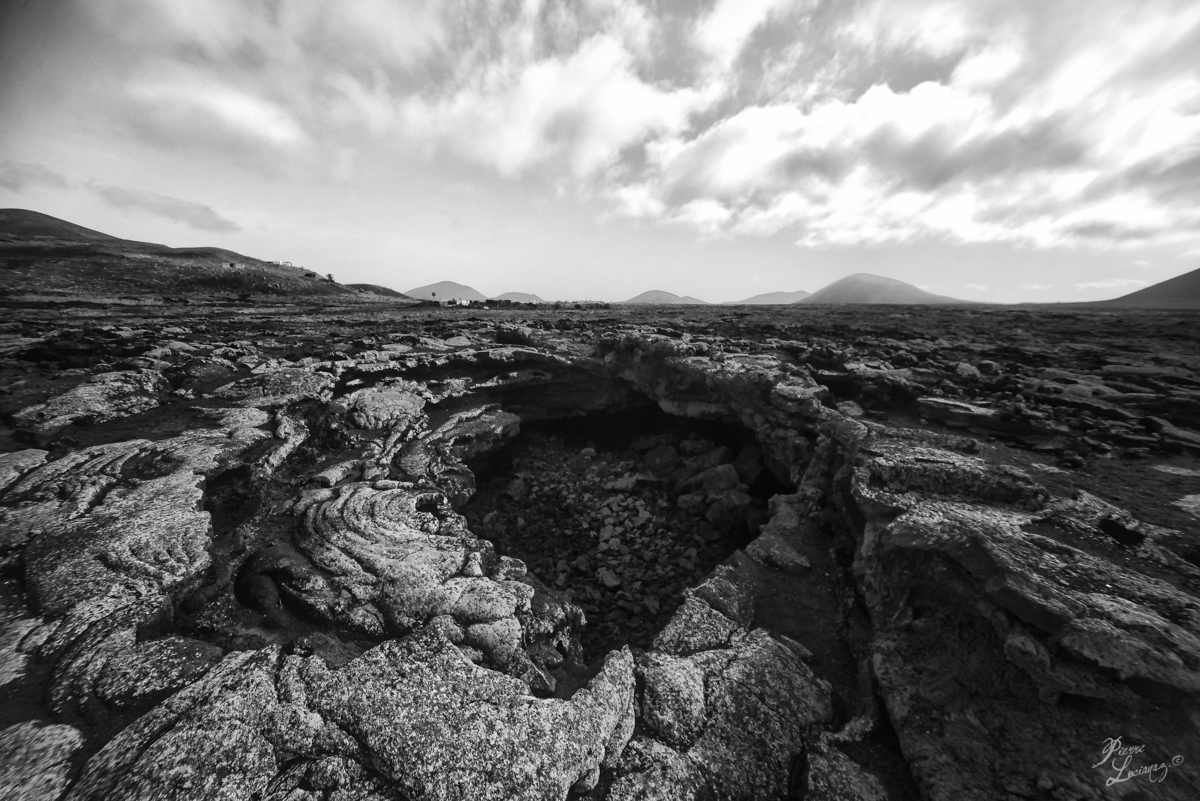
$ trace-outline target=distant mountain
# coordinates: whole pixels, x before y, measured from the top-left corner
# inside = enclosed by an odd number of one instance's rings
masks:
[[[404,293],[412,298],[438,301],[454,299],[460,299],[480,301],[486,301],[488,297],[468,286],[449,281],[442,281],[412,289]]]
[[[808,292],[802,290],[791,292],[774,292],[761,294],[739,301],[726,302],[722,305],[779,305],[795,303],[811,295]]]
[[[845,277],[796,302],[801,305],[818,304],[956,304],[969,302],[930,293],[910,284],[893,279],[861,273]]]
[[[518,292],[508,292],[500,295],[496,296],[495,300],[505,300],[523,303],[533,303],[538,304],[547,302],[545,300],[534,294]]]
[[[121,241],[116,237],[89,229],[36,211],[21,209],[0,209],[0,232],[14,238],[29,239],[44,239],[48,238],[71,241]]]
[[[677,304],[708,305],[706,301],[688,296],[678,296],[672,293],[659,290],[651,290],[619,303],[626,304]]]
[[[1091,304],[1114,307],[1141,308],[1184,309],[1200,308],[1200,268],[1123,296],[1114,299]]]
[[[122,239],[31,210],[0,209],[0,294],[27,295],[89,301],[111,298],[199,301],[207,299],[251,298],[255,295],[356,298],[360,292],[329,280],[310,270],[244,255],[225,249],[205,246],[177,248],[159,244]]]

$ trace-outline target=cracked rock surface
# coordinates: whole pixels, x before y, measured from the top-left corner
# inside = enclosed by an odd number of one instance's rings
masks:
[[[1200,495],[1200,336],[1178,337],[1194,318],[1153,312],[1133,319],[938,308],[919,318],[898,310],[597,310],[513,313],[362,305],[352,308],[15,310],[0,330],[0,572],[0,797],[18,799],[684,799],[1192,799],[1200,796],[1200,524],[1186,500]],[[1115,736],[1135,747],[1126,782],[1102,749]]]

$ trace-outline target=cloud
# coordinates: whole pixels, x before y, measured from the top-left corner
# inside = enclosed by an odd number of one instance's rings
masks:
[[[904,0],[878,1],[864,4],[857,13],[846,22],[839,33],[864,48],[876,50],[914,50],[936,55],[944,55],[963,51],[977,34],[974,30],[976,22],[962,4],[940,0],[936,2],[911,2]]]
[[[635,218],[642,217],[659,217],[665,209],[665,204],[653,196],[651,189],[647,186],[634,184],[615,188],[608,198],[616,205],[614,210],[617,214]]]
[[[1019,285],[1023,289],[1034,291],[1043,290],[1053,288],[1053,284],[1028,283]]]
[[[716,69],[727,69],[732,61],[738,57],[751,35],[766,21],[773,11],[790,4],[789,0],[719,0],[707,15],[697,20],[693,34],[696,44],[714,58]]]
[[[222,216],[208,205],[179,199],[148,191],[123,188],[109,185],[89,184],[90,188],[107,203],[115,208],[139,210],[166,219],[181,223],[197,230],[220,232],[237,232],[242,228],[234,222]]]
[[[767,235],[791,228],[802,245],[830,245],[901,242],[934,236],[960,242],[1012,242],[1040,247],[1119,247],[1194,239],[1200,231],[1200,212],[1184,198],[1200,189],[1200,119],[1193,113],[1200,101],[1200,70],[1181,48],[1200,43],[1200,12],[1169,1],[1129,6],[1102,2],[1083,8],[1063,3],[961,4],[914,0],[847,7],[843,18],[807,26],[807,36],[788,51],[754,53],[766,61],[776,93],[733,108],[710,125],[648,143],[648,170],[637,178],[641,195],[659,201],[662,221],[678,221],[680,208],[699,200],[715,200],[731,211],[726,228],[743,235]],[[926,79],[893,82],[907,72]]]
[[[680,129],[700,97],[694,89],[664,90],[641,81],[634,73],[632,54],[616,39],[602,34],[586,40],[569,58],[546,58],[529,63],[510,75],[477,84],[432,101],[420,96],[407,99],[400,110],[405,134],[434,146],[444,145],[465,158],[491,166],[505,176],[518,176],[539,165],[555,162],[572,177],[582,179],[614,164],[622,150],[649,137]]]
[[[411,72],[437,49],[448,45],[441,16],[455,12],[437,2],[372,0],[344,3],[331,0],[304,0],[294,3],[244,3],[239,0],[113,0],[103,3],[74,3],[70,7],[71,50],[63,55],[78,62],[75,69],[62,69],[57,85],[48,88],[70,97],[81,119],[100,133],[115,130],[164,150],[218,159],[272,175],[295,171],[324,172],[346,146],[364,134],[382,132],[364,123],[371,98],[413,88]],[[394,101],[389,97],[385,112],[390,115]]]
[[[975,283],[967,283],[963,284],[964,288],[980,291],[985,291],[989,289],[988,285],[979,284]]]
[[[709,199],[698,199],[685,204],[676,211],[671,219],[674,222],[682,223],[698,229],[701,233],[710,235],[719,232],[732,215],[731,211],[716,201]]]
[[[535,180],[609,203],[607,213],[737,237],[785,236],[808,247],[936,240],[1097,249],[1200,244],[1200,23],[1200,6],[1188,0],[975,0],[865,0],[848,4],[799,0],[731,0],[681,5],[615,0],[468,3],[312,0],[280,4],[179,0],[115,0],[72,5],[70,57],[96,70],[65,69],[55,90],[69,94],[79,117],[109,122],[166,150],[201,150],[263,172],[290,167],[343,177],[368,167],[352,153],[466,162],[513,181]]]
[[[0,186],[15,192],[20,192],[29,187],[42,186],[65,189],[70,187],[70,182],[62,175],[41,164],[11,161],[6,160],[0,164]]]
[[[647,74],[660,57],[660,20],[645,4],[632,0],[464,4],[417,0],[310,1],[275,5],[216,0],[199,5],[185,0],[115,0],[108,4],[88,4],[81,23],[98,30],[96,37],[121,44],[96,56],[110,63],[103,92],[118,101],[96,111],[158,147],[183,151],[199,148],[270,174],[288,168],[322,170],[342,152],[369,139],[399,155],[443,155],[484,165],[511,179],[540,169],[550,181],[586,184],[647,138],[678,130],[700,104],[698,87],[670,85]]]
[[[160,77],[130,85],[127,89],[129,97],[144,108],[145,120],[170,133],[191,129],[257,141],[274,146],[291,146],[299,144],[305,139],[305,133],[293,115],[278,104],[247,91],[215,81],[199,79],[185,74]]]
[[[1070,224],[1066,229],[1069,234],[1084,239],[1098,239],[1108,241],[1150,240],[1155,237],[1156,231],[1153,227],[1135,225],[1113,220],[1097,220]]]
[[[790,104],[748,107],[689,140],[679,137],[654,143],[648,147],[661,199],[681,205],[706,196],[736,207],[740,230],[768,233],[793,224],[805,230],[808,238],[833,244],[853,239],[858,230],[866,241],[905,240],[921,233],[941,233],[967,240],[988,240],[1005,237],[1006,221],[988,220],[985,213],[966,214],[962,211],[987,212],[982,186],[1003,182],[1041,198],[1036,178],[1045,171],[1081,159],[1082,149],[1048,120],[998,121],[993,107],[953,87],[925,82],[904,94],[876,85],[853,102],[835,100],[816,105],[806,112]],[[1020,185],[1023,175],[1030,177],[1029,185]]]
[[[1125,288],[1148,286],[1150,282],[1142,279],[1122,278],[1115,278],[1101,281],[1079,283],[1075,283],[1074,286],[1079,289],[1102,289]]]

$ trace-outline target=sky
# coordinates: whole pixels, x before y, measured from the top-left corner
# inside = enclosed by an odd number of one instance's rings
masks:
[[[814,290],[857,271],[889,276],[953,298],[998,302],[1095,300],[1112,297],[1200,268],[1200,6],[1196,0],[705,0],[430,0],[0,0],[0,207],[30,208],[121,237],[178,246],[211,245],[400,290],[448,279],[490,295],[519,290],[550,299],[621,300],[654,288],[718,303],[769,291]]]

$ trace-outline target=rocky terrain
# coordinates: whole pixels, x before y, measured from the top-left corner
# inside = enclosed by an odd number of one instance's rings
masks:
[[[610,799],[1196,799],[1200,794],[1200,321],[1191,313],[950,308],[716,307],[502,312],[378,303],[122,307],[6,303],[0,348],[0,797],[38,799]]]

